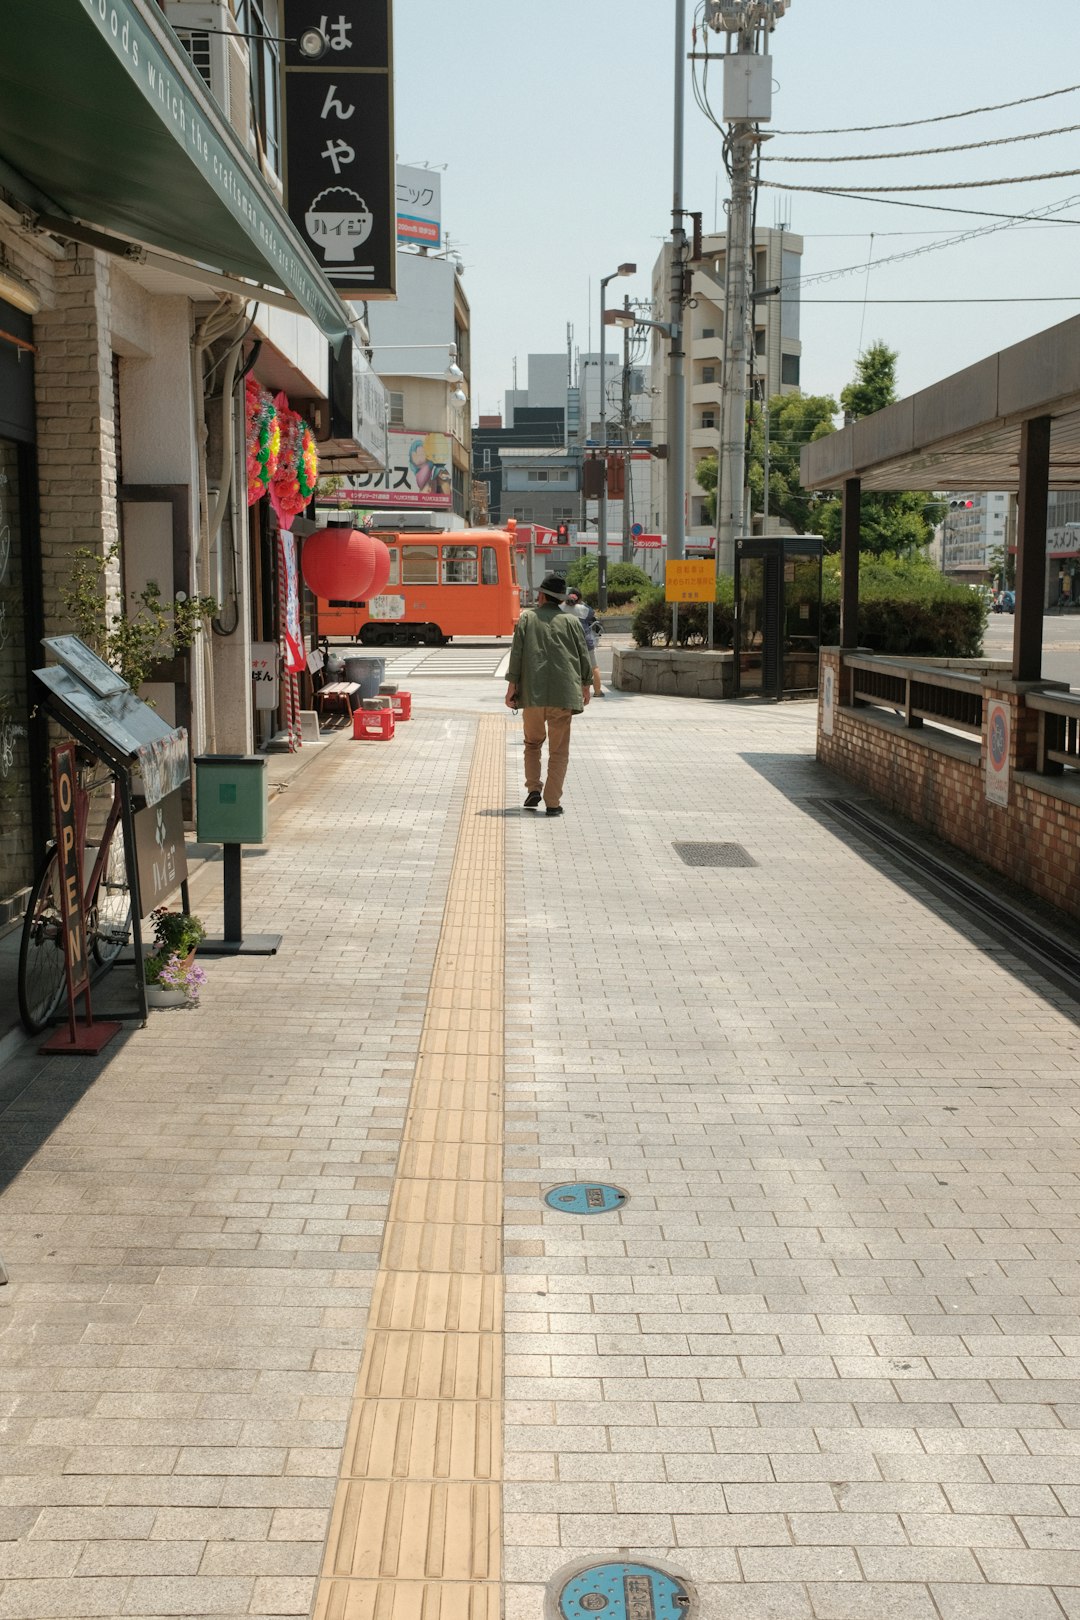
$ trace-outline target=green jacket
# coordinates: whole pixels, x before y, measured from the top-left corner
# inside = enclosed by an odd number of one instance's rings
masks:
[[[591,685],[593,661],[587,647],[580,620],[551,605],[523,611],[515,628],[507,676],[508,682],[515,684],[522,706],[560,708],[579,713],[584,709],[583,688]]]

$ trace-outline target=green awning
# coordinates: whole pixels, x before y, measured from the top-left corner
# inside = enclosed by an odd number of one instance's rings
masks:
[[[4,183],[36,209],[117,231],[205,266],[282,288],[294,297],[331,341],[338,344],[348,332],[348,314],[286,213],[214,103],[194,68],[149,0],[71,0],[9,0],[3,8],[6,44],[0,55],[0,155]]]

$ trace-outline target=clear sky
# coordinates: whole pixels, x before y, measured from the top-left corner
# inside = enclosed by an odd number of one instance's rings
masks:
[[[598,278],[630,259],[640,271],[617,290],[646,298],[653,263],[671,224],[674,33],[672,0],[543,0],[533,7],[507,0],[395,0],[396,142],[400,160],[443,165],[443,217],[462,258],[473,321],[473,415],[500,410],[516,354],[524,387],[526,354],[565,350],[568,321],[581,350],[598,344]],[[904,395],[1031,333],[1080,313],[1080,171],[1068,179],[916,194],[910,201],[1017,215],[1075,198],[1054,224],[1019,225],[890,265],[875,262],[994,222],[980,217],[762,189],[758,225],[784,222],[805,237],[804,275],[856,265],[855,273],[804,288],[802,392],[836,394],[851,376],[859,349],[880,338],[899,351],[898,383]],[[1040,5],[1004,0],[794,0],[772,37],[775,130],[810,130],[934,117],[1080,84],[1080,0]],[[763,165],[762,177],[808,185],[909,185],[1080,170],[1080,132],[940,155],[867,162]],[[903,152],[1080,125],[1080,91],[976,117],[857,135],[776,136],[764,149],[769,156]],[[727,181],[720,159],[720,136],[695,105],[687,65],[685,203],[723,230]],[[986,299],[1023,298],[1014,303],[874,303],[886,299]],[[713,73],[710,96],[719,116],[719,71]]]

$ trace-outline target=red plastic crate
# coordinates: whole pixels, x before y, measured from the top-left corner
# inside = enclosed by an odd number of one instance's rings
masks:
[[[396,721],[408,721],[411,717],[411,693],[407,691],[399,691],[393,695],[393,713]]]
[[[395,717],[392,709],[378,710],[357,709],[353,713],[353,739],[364,739],[389,740],[394,736],[395,726]]]

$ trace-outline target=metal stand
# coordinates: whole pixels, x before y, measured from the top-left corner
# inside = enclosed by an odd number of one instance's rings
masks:
[[[226,842],[223,846],[224,874],[223,887],[224,937],[220,939],[203,939],[198,948],[200,954],[208,956],[265,955],[277,954],[283,937],[279,934],[257,934],[244,937],[242,922],[242,844]]]

